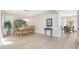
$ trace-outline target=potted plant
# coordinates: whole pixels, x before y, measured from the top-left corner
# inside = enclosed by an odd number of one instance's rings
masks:
[[[11,31],[12,26],[10,21],[6,21],[5,23],[4,21],[4,27],[7,28],[7,33],[8,35]]]

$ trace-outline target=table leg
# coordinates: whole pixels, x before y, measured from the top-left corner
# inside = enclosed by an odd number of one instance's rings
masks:
[[[52,36],[52,30],[50,30],[50,36]]]

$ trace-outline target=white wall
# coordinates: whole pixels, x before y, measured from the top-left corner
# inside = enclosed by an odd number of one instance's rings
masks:
[[[2,20],[4,25],[4,21],[10,21],[12,24],[13,25],[14,20],[18,20],[26,18],[25,17],[18,15],[9,13],[3,12],[2,15]]]
[[[41,33],[44,34],[44,29],[46,26],[46,18],[50,18],[49,17],[53,19],[53,27],[52,25],[53,31],[53,36],[57,36],[58,38],[61,34],[61,25],[65,26],[64,25],[64,23],[65,19],[62,18],[70,17],[74,17],[75,20],[77,20],[77,11],[75,11],[69,10],[71,11],[65,10],[67,11],[61,11],[60,13],[60,11],[57,13],[53,12],[49,12],[38,15],[31,18],[31,23],[32,25],[36,25],[36,31],[37,33]],[[77,30],[77,22],[75,22],[75,26]],[[49,36],[49,33],[48,34]]]
[[[1,10],[0,13],[0,44],[3,42],[1,42],[3,38],[2,34],[2,30],[1,23],[2,25],[1,21],[2,23],[1,18]]]
[[[79,9],[77,12],[77,26],[78,30],[77,32],[78,42],[79,40]]]
[[[1,10],[0,12],[0,44],[1,42],[2,35],[1,32]]]
[[[53,36],[58,36],[56,37],[60,36],[60,32],[59,23],[59,19],[58,21],[59,18],[57,13],[51,12],[47,12],[33,17],[31,19],[31,24],[34,25],[35,25],[36,29],[34,30],[38,33],[40,33],[44,34],[44,29],[46,26],[46,19],[48,18],[52,18],[53,20],[53,27],[52,25],[53,31]],[[49,31],[48,34],[49,36]]]
[[[2,13],[2,27],[4,27],[4,23],[6,21],[10,21],[12,26],[12,30],[13,32],[14,24],[14,20],[20,20],[26,18],[25,16],[22,16],[14,14],[3,12]],[[6,29],[2,28],[4,29],[2,31],[4,35],[6,33]]]

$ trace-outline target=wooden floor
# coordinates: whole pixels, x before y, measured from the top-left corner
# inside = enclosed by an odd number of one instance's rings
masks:
[[[6,38],[8,40],[6,41],[11,41],[12,43],[13,44],[4,45],[4,44],[0,46],[1,49],[77,49],[78,47],[77,37],[76,34],[66,34],[68,35],[64,34],[60,37],[56,38],[58,37],[52,37],[40,34],[28,34],[30,35],[20,36],[10,36]]]

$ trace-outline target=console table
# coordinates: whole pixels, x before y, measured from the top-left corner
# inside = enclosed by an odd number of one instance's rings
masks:
[[[46,35],[48,30],[49,32],[50,30],[50,36],[52,36],[53,30],[52,28],[44,28],[44,31]]]

